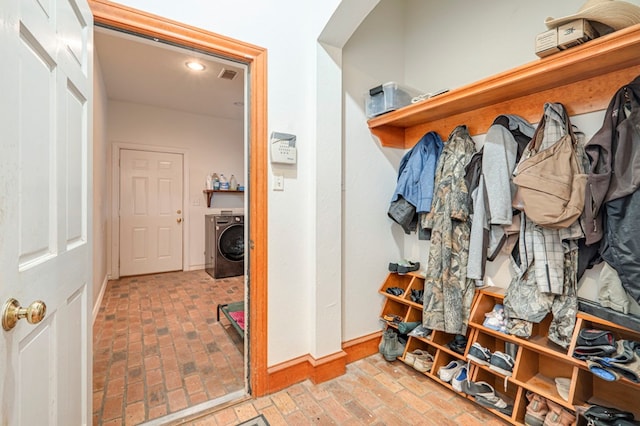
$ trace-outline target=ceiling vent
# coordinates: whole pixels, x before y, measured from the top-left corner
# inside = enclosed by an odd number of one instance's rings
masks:
[[[233,80],[237,74],[237,72],[232,70],[227,70],[229,69],[222,68],[222,69],[218,75],[218,78],[229,80]]]

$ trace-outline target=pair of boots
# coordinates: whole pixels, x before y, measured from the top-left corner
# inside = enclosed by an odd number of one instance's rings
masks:
[[[561,406],[553,402],[546,399],[539,395],[532,392],[528,391],[526,395],[528,400],[530,401],[526,408],[525,421],[525,425],[530,426],[574,426],[576,423],[576,416],[566,410]]]
[[[389,328],[383,332],[383,334],[381,342],[379,346],[379,352],[384,356],[385,360],[390,362],[395,361],[397,357],[401,356],[404,352],[405,347],[398,339],[398,335],[393,329]]]

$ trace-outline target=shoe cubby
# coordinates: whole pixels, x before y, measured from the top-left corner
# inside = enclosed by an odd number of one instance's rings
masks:
[[[379,291],[382,294],[386,297],[396,299],[403,299],[406,294],[411,282],[415,277],[411,274],[407,274],[389,273],[386,279],[382,285]],[[387,290],[391,288],[399,288],[403,290],[402,294],[397,296],[387,292]]]
[[[550,324],[553,318],[550,313],[539,323],[534,323],[532,327],[532,332],[530,337],[524,338],[495,330],[484,325],[485,318],[485,314],[491,312],[496,304],[503,304],[506,289],[494,287],[487,287],[482,289],[476,297],[476,301],[472,309],[469,323],[472,327],[485,333],[493,335],[500,339],[508,340],[520,346],[528,346],[534,348],[542,347],[546,350],[554,352],[561,356],[569,356],[567,349],[561,347],[549,340],[547,336]]]
[[[438,348],[447,353],[453,357],[460,359],[464,359],[465,353],[469,346],[470,345],[468,336],[469,330],[467,334],[467,344],[464,353],[459,353],[449,348],[448,344],[454,340],[456,335],[455,334],[447,333],[442,331],[434,330],[430,336],[433,343],[438,346]]]
[[[585,313],[579,312],[577,316],[576,326],[574,330],[574,335],[572,340],[572,344],[569,349],[569,355],[572,355],[576,345],[575,344],[581,329],[593,329],[610,331],[614,337],[616,341],[621,340],[629,340],[636,341],[640,340],[637,333],[631,330],[616,324],[606,321]]]
[[[513,424],[519,412],[523,397],[523,389],[515,384],[504,380],[503,376],[496,375],[492,372],[486,369],[480,368],[475,364],[470,374],[470,379],[474,382],[487,382],[495,391],[496,395],[500,396],[505,402],[513,407],[512,413],[510,415],[488,407],[482,406],[487,409],[499,417]],[[475,401],[475,396],[467,395],[470,400]]]
[[[606,381],[593,374],[588,370],[578,369],[576,376],[575,385],[572,389],[573,404],[577,406],[583,406],[593,404],[617,408],[621,410],[632,412],[636,420],[640,419],[640,384],[636,384],[627,380],[623,381]]]
[[[520,385],[533,392],[543,396],[568,409],[573,411],[573,406],[571,403],[571,388],[569,394],[569,400],[563,399],[558,392],[555,380],[558,377],[573,379],[578,367],[570,362],[542,352],[537,352],[528,348],[522,348],[514,368],[514,380]]]
[[[385,317],[390,316],[394,316],[399,317],[402,322],[408,322],[407,320],[409,309],[409,307],[401,302],[391,298],[387,298],[384,302],[381,314],[381,319],[385,321],[387,324],[397,328],[397,323],[393,321],[385,320]]]
[[[568,350],[554,344],[547,338],[552,316],[548,315],[538,324],[534,325],[531,337],[525,339],[504,333],[484,326],[485,313],[491,312],[496,304],[503,304],[505,289],[485,286],[477,291],[473,301],[467,335],[467,343],[464,355],[456,353],[447,346],[456,336],[436,329],[427,337],[409,337],[402,359],[410,352],[419,349],[427,351],[434,356],[434,362],[430,372],[424,374],[426,379],[431,379],[453,390],[450,383],[442,381],[437,374],[439,369],[454,360],[466,361],[470,347],[475,342],[493,353],[498,351],[514,355],[508,346],[517,345],[512,376],[507,377],[489,367],[470,362],[469,379],[475,382],[484,381],[491,385],[499,395],[504,396],[506,401],[513,404],[513,414],[507,415],[495,409],[483,407],[510,424],[523,425],[527,405],[526,392],[531,391],[573,413],[576,407],[595,404],[613,407],[632,412],[640,420],[640,405],[638,401],[640,385],[625,379],[610,382],[592,374],[585,362],[572,357],[579,329],[588,328],[611,331],[617,340],[623,339],[640,341],[640,334],[615,324],[582,312],[577,313],[576,326]],[[420,322],[422,318],[422,306],[410,301],[410,289],[424,289],[424,278],[414,272],[404,275],[390,273],[379,291],[385,296],[381,317],[387,314],[397,315],[405,322]],[[557,377],[570,378],[568,401],[560,396],[555,381]],[[398,287],[403,289],[403,293],[399,298],[385,292],[388,287]],[[388,321],[388,325],[397,329],[397,324]],[[471,401],[475,401],[474,397],[466,395]]]

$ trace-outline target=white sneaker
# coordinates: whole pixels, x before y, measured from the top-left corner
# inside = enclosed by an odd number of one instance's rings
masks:
[[[467,368],[464,364],[458,371],[451,381],[451,386],[452,384],[453,389],[459,392],[462,392],[462,383],[468,380],[467,372]]]
[[[448,383],[454,378],[462,367],[465,367],[465,363],[460,360],[455,360],[444,366],[439,368],[438,373],[438,377],[443,381]]]

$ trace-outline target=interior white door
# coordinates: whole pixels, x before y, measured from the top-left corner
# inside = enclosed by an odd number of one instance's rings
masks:
[[[91,230],[91,117],[93,58],[93,17],[85,0],[3,0],[0,4],[0,154],[0,307],[13,297],[25,308],[37,299],[46,303],[46,315],[39,323],[37,316],[31,317],[32,324],[21,318],[11,330],[0,330],[0,425],[86,425],[91,423],[91,333],[90,314],[92,269]],[[3,326],[9,326],[11,316],[3,316]]]
[[[183,189],[183,154],[123,149],[120,152],[120,275],[124,276],[182,270],[183,236],[183,215],[182,211]]]

